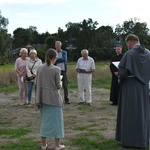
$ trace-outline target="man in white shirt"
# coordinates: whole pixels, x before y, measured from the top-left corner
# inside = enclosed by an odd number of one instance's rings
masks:
[[[95,71],[95,64],[94,59],[87,55],[89,54],[88,50],[84,49],[81,52],[82,57],[78,59],[76,67],[76,70],[78,74],[77,73],[78,89],[78,104],[83,104],[85,100],[84,95],[84,88],[86,92],[86,102],[89,104],[87,105],[91,105],[92,101],[91,87],[92,73],[93,72]]]

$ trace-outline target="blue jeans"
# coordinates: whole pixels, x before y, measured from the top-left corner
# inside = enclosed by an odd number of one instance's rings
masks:
[[[28,82],[28,102],[31,102],[32,92],[33,87],[34,83],[35,82]]]

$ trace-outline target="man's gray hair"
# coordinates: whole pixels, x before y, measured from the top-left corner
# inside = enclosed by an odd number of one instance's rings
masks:
[[[85,53],[89,54],[89,51],[86,49],[82,49],[84,50],[81,50],[81,55],[83,52],[87,52]]]
[[[62,42],[60,41],[56,41],[55,44],[56,46],[56,44],[61,45],[62,45]]]

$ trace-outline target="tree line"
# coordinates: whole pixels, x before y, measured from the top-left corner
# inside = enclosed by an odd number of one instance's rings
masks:
[[[105,26],[103,25],[99,27],[97,21],[93,21],[91,18],[85,19],[79,23],[75,23],[69,22],[65,25],[66,29],[65,31],[59,27],[57,33],[52,33],[47,32],[43,33],[38,33],[37,27],[33,26],[29,26],[29,28],[25,28],[19,27],[13,31],[13,35],[9,35],[7,28],[9,23],[8,19],[2,16],[0,11],[0,62],[1,64],[7,60],[7,58],[11,56],[11,51],[17,48],[24,47],[29,44],[34,45],[42,45],[42,48],[37,48],[38,53],[40,58],[44,60],[45,52],[49,47],[54,48],[54,44],[56,40],[60,40],[63,44],[62,49],[65,49],[68,53],[68,59],[71,61],[76,61],[80,56],[80,51],[83,49],[88,49],[90,54],[94,59],[98,61],[105,60],[109,60],[114,53],[114,47],[118,44],[122,44],[124,52],[128,49],[127,48],[124,42],[126,37],[129,33],[133,33],[139,36],[141,42],[146,48],[150,49],[150,34],[149,29],[146,22],[142,22],[137,18],[132,18],[126,21],[121,24],[117,24],[115,28],[109,25]]]

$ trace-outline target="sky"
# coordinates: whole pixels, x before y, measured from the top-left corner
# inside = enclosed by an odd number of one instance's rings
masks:
[[[14,30],[20,27],[25,28],[29,28],[29,26],[33,26],[37,27],[37,31],[40,33],[45,33],[47,30],[51,34],[57,32],[59,27],[65,31],[66,29],[65,25],[69,22],[76,23],[82,22],[84,18],[85,19],[91,18],[93,21],[97,21],[99,23],[97,27],[104,25],[109,25],[115,28],[118,23],[122,26],[123,22],[135,17],[140,19],[139,22],[146,22],[150,29],[149,4],[149,0],[0,0],[0,10],[2,15],[10,21],[7,28],[8,32],[12,34]]]

